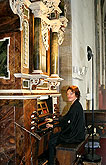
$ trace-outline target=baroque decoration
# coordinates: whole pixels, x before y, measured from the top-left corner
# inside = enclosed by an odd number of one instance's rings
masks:
[[[50,26],[44,21],[42,19],[41,23],[42,31],[42,37],[44,45],[46,50],[48,50],[49,46],[48,41],[48,30],[50,30]]]
[[[58,32],[57,30],[55,31],[59,33],[58,34],[58,42],[60,46],[63,42],[64,38],[65,27],[66,28],[68,20],[66,19],[66,15],[67,9],[66,4],[64,7],[65,17],[63,16],[60,18],[59,19],[60,22],[58,23],[56,23],[57,20],[55,19],[55,23],[54,24],[50,23],[51,30],[53,27],[53,29],[58,29]],[[55,0],[57,1],[52,0],[54,1],[47,0],[43,0],[43,2],[46,6],[48,9],[47,15],[50,16],[51,13],[55,12],[56,9],[58,13],[61,13],[61,11],[58,6],[60,2],[60,0]],[[44,35],[43,33],[42,35]],[[60,27],[57,27],[58,26]],[[46,40],[47,42],[47,39]]]
[[[48,15],[49,15],[55,11],[57,9],[60,2],[60,0],[55,0],[57,1],[53,0],[51,1],[49,0],[43,0],[43,2],[46,6],[48,9],[48,13],[47,11]]]
[[[29,42],[29,9],[31,9],[33,14],[35,18],[41,18],[41,24],[42,38],[44,45],[44,46],[47,51],[49,47],[48,40],[48,33],[50,30],[51,28],[52,32],[57,32],[58,36],[58,44],[61,45],[64,39],[64,35],[65,29],[67,25],[68,20],[66,18],[66,12],[67,10],[65,5],[64,10],[65,16],[60,16],[61,11],[62,12],[58,6],[60,2],[60,0],[45,0],[34,2],[31,3],[29,0],[9,0],[11,9],[14,13],[15,14],[19,15],[20,19],[20,31],[24,30],[23,31],[23,54],[23,65],[24,67],[28,67],[29,63],[28,58],[29,60],[29,53],[28,55],[29,50],[29,46],[28,48]],[[40,78],[34,78],[30,79],[30,89],[32,89],[32,85],[36,85],[41,84],[45,81],[40,81]],[[48,80],[49,84],[49,88],[51,88],[53,86],[56,88],[59,84],[60,79],[57,78],[55,84],[54,81],[54,77],[53,80]],[[54,16],[52,19],[52,14],[54,14]]]
[[[12,9],[13,13],[19,15],[20,19],[20,30],[24,29],[23,28],[22,23],[23,25],[24,17],[24,12],[23,11],[25,7],[25,4],[28,8],[31,3],[30,1],[20,0],[9,0],[11,9]],[[29,18],[29,14],[28,12],[28,16]]]
[[[65,29],[67,25],[68,20],[64,16],[60,17],[61,10],[60,9],[58,6],[60,2],[60,0],[42,0],[42,2],[40,1],[34,2],[30,5],[30,9],[31,9],[33,13],[35,18],[37,17],[41,18],[42,35],[43,42],[46,50],[48,50],[49,45],[48,44],[48,32],[50,29],[51,28],[53,32],[57,32],[58,34],[58,41],[59,45],[61,45],[64,39],[64,35]],[[58,16],[58,18],[53,19],[49,19],[52,13],[55,13],[56,12]],[[65,8],[65,16],[67,11],[66,9],[66,5]]]
[[[39,9],[35,7],[35,10],[34,9],[33,7],[34,13],[35,11],[36,10],[35,18],[36,16],[39,17],[37,16],[38,14],[40,18],[41,16],[42,28],[42,36],[45,47],[45,48],[47,51],[49,46],[48,43],[48,30],[53,27],[54,29],[54,26],[60,26],[58,31],[58,41],[59,45],[61,45],[64,39],[64,35],[65,29],[67,25],[68,20],[66,18],[66,14],[67,10],[66,6],[64,6],[65,14],[65,18],[63,15],[60,19],[59,17],[60,25],[54,24],[53,25],[51,20],[48,20],[48,18],[50,15],[52,13],[57,10],[58,13],[61,13],[61,11],[59,7],[58,6],[60,2],[60,0],[55,0],[57,1],[53,0],[52,1],[48,0],[42,0],[43,3],[43,8],[45,5],[45,10],[40,9],[42,8],[41,6]],[[30,4],[32,3],[30,1],[20,0],[10,0],[10,6],[12,10],[15,13],[13,14],[18,14],[20,18],[20,30],[24,29],[23,28],[24,14],[23,9],[25,8],[25,4],[28,8],[31,4],[33,6],[34,3]],[[46,17],[46,21],[44,21],[44,17]],[[37,6],[37,4],[40,2],[35,2]],[[28,16],[29,18],[29,14],[28,12]],[[56,19],[55,20],[56,22]],[[55,28],[56,30],[56,27]]]
[[[23,31],[23,66],[27,68],[29,67],[29,45],[28,47],[29,43],[29,21],[28,23],[29,15],[29,10],[28,8],[31,3],[29,0],[25,1],[26,0],[10,0],[10,6],[12,10],[14,13],[15,14],[19,15],[20,19],[20,31],[24,30]]]

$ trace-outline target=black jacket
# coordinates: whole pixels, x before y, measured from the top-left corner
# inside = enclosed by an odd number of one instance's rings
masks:
[[[72,104],[72,105],[69,110],[68,113],[59,119],[60,121],[61,132],[60,131],[59,139],[61,142],[70,143],[77,143],[77,142],[79,143],[85,139],[85,123],[84,118],[83,109],[80,103],[77,98],[77,100]]]

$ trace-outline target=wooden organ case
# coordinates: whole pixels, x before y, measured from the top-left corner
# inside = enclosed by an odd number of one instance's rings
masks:
[[[58,54],[59,55],[58,49],[59,43],[62,44],[63,38],[62,38],[64,30],[67,25],[67,20],[64,16],[60,17],[61,9],[57,6],[59,6],[59,1],[55,0],[48,1],[43,3],[43,1],[21,0],[1,0],[0,3],[0,47],[0,116],[0,128],[1,132],[0,145],[1,148],[0,153],[0,164],[14,164],[18,165],[20,164],[31,165],[29,164],[38,165],[39,163],[39,157],[47,150],[47,146],[49,138],[51,132],[56,130],[47,129],[45,119],[47,117],[54,117],[59,114],[59,95],[60,97],[59,89],[60,81],[63,79],[58,76],[59,70],[58,66],[59,62]],[[42,99],[44,96],[49,98]],[[49,6],[48,3],[52,3]]]

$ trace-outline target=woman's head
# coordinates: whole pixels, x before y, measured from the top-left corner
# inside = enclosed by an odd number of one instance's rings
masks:
[[[78,99],[79,101],[80,97],[80,92],[78,87],[73,85],[74,86],[69,86],[67,89],[67,94],[68,100],[73,102],[75,99]]]

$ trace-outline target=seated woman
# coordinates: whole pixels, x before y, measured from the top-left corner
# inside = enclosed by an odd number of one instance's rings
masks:
[[[53,165],[54,163],[54,159],[55,149],[56,145],[63,143],[78,143],[82,142],[85,138],[85,129],[84,118],[83,109],[81,103],[79,102],[80,96],[80,92],[77,86],[69,86],[67,90],[67,95],[68,101],[70,101],[72,103],[70,108],[66,115],[63,116],[59,118],[59,124],[55,126],[59,126],[61,127],[61,131],[51,135],[49,142],[49,146],[48,144],[49,150],[49,165]],[[50,127],[53,128],[53,124],[49,124],[51,123],[47,124],[47,127],[50,128]],[[46,121],[50,122],[54,121],[52,119],[48,118],[47,117]]]

